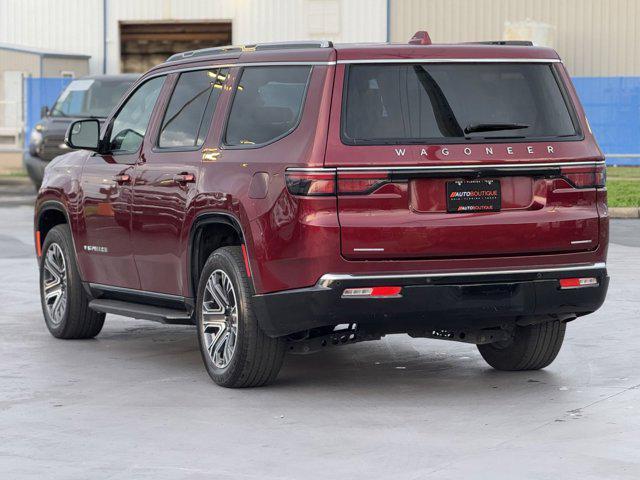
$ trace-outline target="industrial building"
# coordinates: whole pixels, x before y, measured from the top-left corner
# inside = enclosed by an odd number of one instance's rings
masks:
[[[597,137],[610,162],[623,163],[640,163],[640,68],[640,32],[636,27],[640,12],[640,1],[634,0],[60,0],[43,2],[38,0],[1,0],[0,5],[0,42],[19,48],[44,49],[88,57],[89,73],[142,72],[175,52],[216,45],[311,39],[327,39],[336,42],[405,42],[418,30],[428,30],[434,43],[505,39],[529,39],[557,50],[572,75]],[[7,92],[0,91],[0,102],[4,100]]]
[[[60,0],[43,2],[38,0],[1,0],[0,5],[0,42],[27,45],[90,55],[91,73],[118,73],[122,71],[142,71],[173,53],[207,46],[307,39],[328,39],[340,42],[377,42],[386,40],[387,0]]]

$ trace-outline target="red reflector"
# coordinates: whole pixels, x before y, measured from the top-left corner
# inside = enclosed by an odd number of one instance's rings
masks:
[[[560,279],[560,284],[561,288],[575,288],[580,286],[578,278],[568,278],[566,279]]]
[[[399,295],[401,291],[401,287],[397,286],[382,286],[380,287],[373,287],[372,290],[371,296],[394,296]]]
[[[567,278],[559,280],[561,289],[565,289],[578,288],[595,286],[599,285],[597,279],[592,277],[588,277],[584,278]]]
[[[40,230],[36,231],[36,249],[37,255],[39,258],[43,255],[42,254],[41,235]]]
[[[401,287],[397,286],[381,286],[377,287],[371,287],[349,288],[344,290],[342,296],[345,297],[391,297],[400,296]]]
[[[251,278],[251,272],[249,263],[248,256],[246,248],[244,244],[241,244],[241,249],[243,256],[246,272],[248,277]]]

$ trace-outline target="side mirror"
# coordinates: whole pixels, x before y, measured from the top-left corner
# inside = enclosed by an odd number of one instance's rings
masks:
[[[49,107],[45,105],[46,106],[42,106],[40,112],[40,117],[43,118],[47,117],[49,114]]]
[[[75,121],[68,127],[65,138],[65,144],[73,149],[83,149],[95,151],[99,151],[99,144],[100,124],[97,119],[85,119],[81,120]]]

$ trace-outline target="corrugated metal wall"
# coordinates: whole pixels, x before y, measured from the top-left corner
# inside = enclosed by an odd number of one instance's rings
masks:
[[[369,41],[386,41],[386,0],[107,0],[107,64],[109,73],[116,73],[120,69],[119,22],[124,21],[219,20],[232,22],[233,42],[238,44],[263,41],[301,40],[321,37],[340,42]],[[91,55],[91,73],[101,73],[103,45],[103,0],[1,0],[0,5],[0,42],[26,45],[53,50]]]
[[[636,0],[391,0],[391,41],[405,42],[418,30],[428,30],[433,41],[437,43],[501,39],[505,21],[521,21],[529,19],[550,24],[556,27],[554,47],[560,54],[572,75],[579,76],[621,76],[640,75],[640,1]]]
[[[386,0],[180,0],[109,0],[109,70],[115,70],[119,61],[119,42],[117,36],[119,21],[152,20],[226,20],[232,22],[233,43],[240,44],[250,43],[324,38],[339,42],[370,41],[384,41],[386,37]],[[338,25],[333,25],[330,21],[325,32],[316,34],[310,29],[311,13],[321,11],[323,6],[330,12],[336,11]]]
[[[501,38],[505,21],[518,21],[530,19],[555,25],[555,46],[574,76],[615,76],[640,75],[640,30],[637,26],[640,13],[640,0],[391,0],[391,40],[405,42],[418,29],[428,29],[434,42],[451,42]],[[173,20],[227,20],[233,22],[233,42],[240,43],[326,37],[336,41],[384,41],[386,37],[386,0],[108,0],[108,65],[110,73],[119,69],[118,21]],[[92,55],[91,70],[95,74],[102,70],[103,33],[102,28],[103,0],[1,0],[0,5],[0,41],[68,52]],[[338,12],[337,27],[328,20],[330,33],[323,35],[313,33],[311,13],[318,11]]]
[[[100,72],[96,69],[101,60],[95,56],[102,51],[102,0],[66,0],[52,1],[30,0],[1,0],[0,5],[0,42],[4,42],[55,51],[92,55],[91,68],[94,73]]]

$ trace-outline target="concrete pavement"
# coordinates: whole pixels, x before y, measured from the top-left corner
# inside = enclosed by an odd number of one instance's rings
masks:
[[[313,356],[288,356],[278,381],[271,387],[249,390],[231,390],[215,387],[202,367],[193,327],[160,325],[108,315],[103,333],[91,341],[61,341],[49,336],[42,319],[37,290],[37,272],[31,237],[31,207],[0,208],[0,478],[13,479],[313,479],[317,478],[356,479],[636,479],[640,477],[640,356],[637,337],[640,308],[640,221],[613,221],[609,265],[612,278],[608,299],[601,311],[570,324],[559,358],[545,371],[516,373],[495,372],[486,365],[473,345],[391,336],[380,341],[335,348]]]

